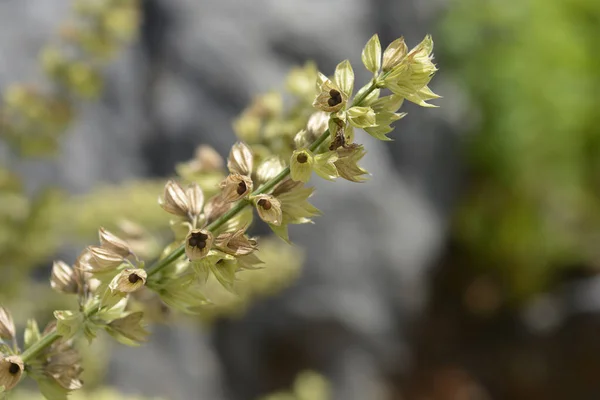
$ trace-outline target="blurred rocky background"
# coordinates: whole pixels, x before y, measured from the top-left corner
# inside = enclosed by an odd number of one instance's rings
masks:
[[[31,195],[51,185],[82,196],[101,186],[172,175],[176,164],[192,157],[197,144],[211,144],[224,156],[235,139],[230,123],[257,94],[282,87],[288,69],[311,59],[328,75],[339,61],[349,57],[361,82],[370,78],[360,67],[360,50],[373,33],[379,33],[383,45],[403,34],[410,47],[432,32],[439,71],[431,88],[442,96],[436,110],[405,106],[408,116],[397,124],[393,142],[384,144],[360,136],[369,151],[364,165],[374,176],[365,184],[316,182],[315,205],[325,213],[314,225],[291,228],[292,241],[305,250],[305,263],[299,278],[284,292],[255,303],[243,315],[201,323],[190,319],[178,325],[154,326],[152,340],[140,349],[112,345],[104,382],[124,393],[175,399],[251,399],[289,388],[302,370],[319,371],[330,384],[332,399],[361,400],[600,399],[600,284],[598,280],[600,225],[600,137],[597,108],[600,104],[600,54],[595,51],[600,30],[600,3],[593,0],[428,1],[422,0],[242,1],[140,0],[141,24],[136,42],[122,50],[104,71],[104,90],[100,100],[78,103],[74,122],[62,138],[56,159],[21,158],[7,146],[0,146],[0,156],[6,168],[22,177]],[[43,85],[37,54],[70,13],[70,0],[0,0],[0,91],[19,80]],[[35,276],[44,277],[55,254],[48,254],[48,260],[38,260]],[[73,258],[79,249],[76,242],[61,246],[57,254]],[[91,238],[95,227],[77,219],[73,222]],[[145,190],[152,203],[158,194],[160,185]],[[102,217],[110,225],[110,207]]]

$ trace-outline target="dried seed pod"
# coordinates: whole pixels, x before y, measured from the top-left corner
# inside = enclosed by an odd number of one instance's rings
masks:
[[[78,292],[78,288],[79,286],[77,282],[74,270],[68,265],[62,261],[55,261],[53,264],[52,271],[51,280],[50,278],[51,287],[56,291],[68,294],[74,294]]]
[[[10,312],[4,307],[0,307],[0,339],[7,340],[12,340],[15,336],[15,326]]]
[[[228,158],[227,166],[231,174],[236,173],[243,175],[249,176],[252,172],[253,168],[253,156],[251,150],[245,143],[239,142],[233,145]]]
[[[186,238],[185,245],[185,252],[187,256],[190,261],[195,261],[200,259],[206,256],[210,250],[212,246],[214,238],[211,232],[206,230],[196,229],[195,230],[191,230]]]
[[[193,183],[186,189],[186,193],[187,199],[189,206],[189,211],[191,215],[196,216],[200,215],[202,211],[204,204],[204,195],[202,190],[197,183]]]
[[[166,184],[164,190],[163,198],[158,200],[160,205],[167,212],[178,216],[187,217],[189,212],[189,206],[186,194],[182,187],[176,181],[169,180]]]
[[[101,227],[99,230],[99,239],[102,247],[111,250],[115,253],[123,257],[128,257],[131,253],[131,249],[126,241],[118,237],[104,228]]]
[[[142,269],[125,269],[115,276],[109,285],[109,287],[112,292],[129,293],[134,292],[138,290],[145,285],[147,277],[146,271]]]
[[[5,390],[9,390],[13,388],[19,381],[23,372],[24,368],[24,364],[22,360],[19,356],[15,355],[11,355],[0,360],[0,386],[4,386]]]
[[[241,199],[245,197],[252,192],[253,187],[253,183],[251,179],[247,176],[236,173],[231,173],[225,180],[221,182],[220,186],[222,190],[221,198],[227,203],[234,202]]]
[[[258,213],[261,219],[266,222],[273,225],[277,226],[281,225],[282,221],[282,213],[281,204],[278,199],[270,195],[261,194],[257,196],[254,200]]]

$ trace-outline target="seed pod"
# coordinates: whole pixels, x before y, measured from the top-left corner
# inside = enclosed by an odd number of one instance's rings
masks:
[[[204,204],[204,195],[202,190],[197,183],[192,183],[194,184],[189,185],[186,191],[186,195],[189,206],[189,210],[190,214],[194,216],[198,216],[202,211]]]
[[[55,291],[68,294],[73,294],[78,292],[78,283],[77,283],[74,271],[72,268],[62,261],[56,261],[53,263],[51,279],[50,280],[51,286]]]
[[[4,386],[5,390],[9,390],[13,388],[19,381],[23,372],[24,368],[24,364],[22,360],[19,356],[14,355],[5,357],[0,361],[0,386]]]
[[[222,188],[222,192],[221,196],[224,202],[228,203],[237,201],[247,196],[252,191],[253,187],[253,183],[251,179],[247,176],[236,173],[231,173],[225,180],[220,183],[220,187]]]
[[[89,246],[87,249],[90,257],[87,260],[88,265],[91,267],[92,272],[96,272],[109,270],[117,267],[123,263],[123,257],[111,250],[102,247],[94,246]]]
[[[147,277],[146,271],[142,269],[125,269],[115,276],[109,285],[109,287],[112,292],[129,293],[134,292],[138,290],[145,285]]]
[[[243,175],[249,176],[252,172],[253,168],[253,156],[251,150],[245,143],[239,142],[233,145],[228,158],[227,166],[231,174],[236,173]]]
[[[4,307],[0,307],[0,339],[7,340],[13,340],[15,333],[15,326],[10,312]]]
[[[212,246],[214,238],[211,232],[206,230],[196,229],[191,231],[186,238],[185,247],[185,251],[186,255],[190,261],[195,261],[200,259],[206,256],[210,250]]]
[[[257,196],[254,201],[259,215],[262,220],[270,224],[277,226],[281,225],[282,221],[282,213],[281,204],[278,199],[270,195],[266,195],[262,194]]]
[[[126,257],[131,254],[131,250],[127,242],[105,229],[101,227],[99,230],[99,239],[102,247],[111,250],[122,257]]]
[[[169,180],[165,186],[163,198],[159,199],[159,203],[162,208],[169,213],[184,217],[188,217],[189,206],[185,192],[179,184],[174,181]]]

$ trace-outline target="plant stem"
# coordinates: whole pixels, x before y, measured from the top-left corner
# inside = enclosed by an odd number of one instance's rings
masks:
[[[49,346],[60,337],[55,330],[45,335],[20,355],[24,363],[36,357],[42,351]],[[185,246],[181,245],[165,257],[152,264],[147,270],[148,277],[154,275],[182,256],[185,251]],[[214,231],[220,227],[251,203],[245,199],[237,203],[230,209],[206,227],[207,230]],[[263,194],[269,192],[289,175],[290,170],[289,166],[284,169],[276,176],[255,190],[251,195]],[[378,87],[375,79],[369,87],[360,97],[353,100],[351,106],[360,105],[369,94]],[[328,129],[309,146],[309,151],[315,151],[331,135]],[[94,313],[93,311],[88,316]]]
[[[60,337],[56,331],[57,330],[53,330],[41,338],[30,347],[21,354],[21,358],[23,361],[23,363],[27,363],[30,360],[34,358],[42,351],[49,346]]]

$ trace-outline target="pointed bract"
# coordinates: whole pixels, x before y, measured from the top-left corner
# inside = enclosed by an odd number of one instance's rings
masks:
[[[361,55],[361,59],[366,68],[375,75],[379,72],[381,65],[382,50],[378,35],[375,33],[367,43],[363,50]]]
[[[354,73],[351,64],[347,59],[338,64],[335,71],[334,78],[335,83],[341,90],[345,94],[346,98],[350,98],[352,95],[354,83]]]
[[[335,165],[335,161],[337,161],[338,157],[337,153],[334,151],[329,151],[324,153],[318,154],[314,157],[314,163],[313,168],[316,173],[322,178],[328,180],[334,180],[338,177],[338,173]]]
[[[147,340],[149,333],[144,327],[142,323],[143,316],[143,312],[133,312],[121,318],[116,319],[109,323],[106,328],[107,332],[116,338],[116,339],[125,344],[131,344],[135,345]]]
[[[335,162],[335,165],[340,177],[352,182],[362,182],[368,179],[364,176],[369,174],[367,171],[359,166],[358,162],[364,157],[365,153],[364,147],[362,145],[347,149],[342,148],[338,149],[338,158]]]

